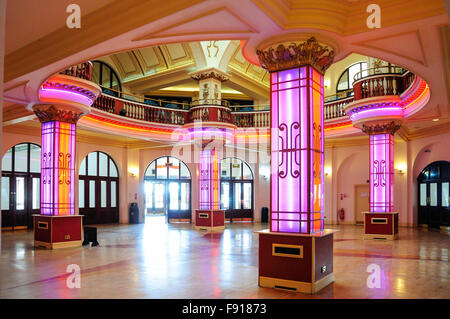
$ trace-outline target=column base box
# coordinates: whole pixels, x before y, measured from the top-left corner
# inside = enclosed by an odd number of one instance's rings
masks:
[[[196,230],[212,232],[220,231],[224,230],[225,226],[225,210],[203,210],[197,209],[195,212],[195,225],[194,227]]]
[[[34,246],[43,248],[52,249],[75,247],[82,247],[82,215],[51,216],[43,215],[33,215],[34,221]]]
[[[364,239],[381,239],[394,240],[398,239],[398,212],[388,212],[384,213],[374,212],[364,212]]]
[[[271,288],[312,294],[316,293],[330,284],[334,282],[333,265],[333,237],[336,230],[324,230],[319,233],[313,234],[302,234],[271,232],[269,230],[257,231],[259,235],[259,262],[258,285],[261,287]]]

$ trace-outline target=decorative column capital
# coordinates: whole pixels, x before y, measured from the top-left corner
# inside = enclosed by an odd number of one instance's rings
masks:
[[[333,62],[335,54],[334,50],[330,50],[329,48],[318,43],[313,36],[306,41],[298,44],[294,43],[290,44],[287,48],[284,44],[279,44],[276,49],[271,47],[265,50],[257,50],[257,53],[261,66],[268,71],[271,72],[298,67],[304,65],[310,65],[323,75],[328,68]]]
[[[213,68],[208,68],[210,69],[206,69],[194,72],[189,74],[193,79],[199,81],[207,79],[214,79],[221,82],[225,82],[225,81],[229,80],[229,75],[217,69]]]
[[[394,133],[399,130],[401,126],[402,125],[395,121],[393,121],[386,123],[366,124],[361,124],[361,130],[365,133],[369,135],[379,134],[383,134],[387,133],[392,135],[396,134]]]
[[[55,105],[43,104],[37,104],[32,107],[33,111],[36,115],[42,124],[43,123],[54,121],[58,121],[72,124],[76,124],[78,121],[85,113],[81,111],[70,110],[58,107],[55,107]]]

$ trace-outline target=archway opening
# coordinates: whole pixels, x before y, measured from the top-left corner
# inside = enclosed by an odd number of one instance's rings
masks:
[[[154,220],[159,217],[159,220],[166,219],[168,223],[173,222],[191,222],[192,218],[191,213],[191,174],[185,163],[174,157],[168,156],[163,156],[152,161],[148,166],[144,175],[144,213],[146,217],[150,217]]]
[[[2,159],[1,209],[2,211],[2,229],[10,230],[25,229],[33,229],[33,223],[32,214],[40,214],[40,189],[41,167],[41,146],[31,143],[22,143],[14,146],[7,151]]]
[[[418,190],[418,224],[433,229],[448,228],[450,225],[450,205],[449,207],[450,195],[449,189],[450,183],[450,162],[446,161],[437,161],[430,164],[423,169],[417,178]]]
[[[221,173],[220,178],[221,182],[220,191],[220,208],[225,210],[225,218],[231,221],[235,220],[242,221],[253,221],[253,211],[254,207],[253,198],[253,191],[254,187],[253,174],[248,164],[240,159],[234,158],[226,158],[221,160]]]
[[[83,160],[80,166],[79,173],[79,212],[83,216],[83,224],[106,224],[119,222],[119,178],[117,166],[112,158],[107,154],[99,151],[95,151],[88,154]]]

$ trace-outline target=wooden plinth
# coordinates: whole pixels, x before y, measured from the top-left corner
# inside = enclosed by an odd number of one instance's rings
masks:
[[[225,210],[203,210],[197,209],[195,212],[195,229],[202,231],[215,232],[224,230],[225,226]]]
[[[82,215],[55,216],[37,215],[33,215],[34,221],[34,246],[43,248],[52,249],[74,247],[78,247],[82,246]]]
[[[333,238],[334,230],[325,230],[316,234],[298,234],[271,232],[267,230],[257,232],[259,236],[259,286],[262,287],[314,294],[330,284],[334,282],[333,265]]]
[[[398,212],[388,212],[384,213],[372,212],[364,212],[364,239],[381,239],[394,240],[398,238]]]

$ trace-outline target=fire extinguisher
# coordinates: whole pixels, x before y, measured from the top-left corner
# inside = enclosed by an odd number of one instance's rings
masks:
[[[339,218],[340,220],[344,220],[345,216],[345,212],[343,208],[342,207],[339,211]]]

